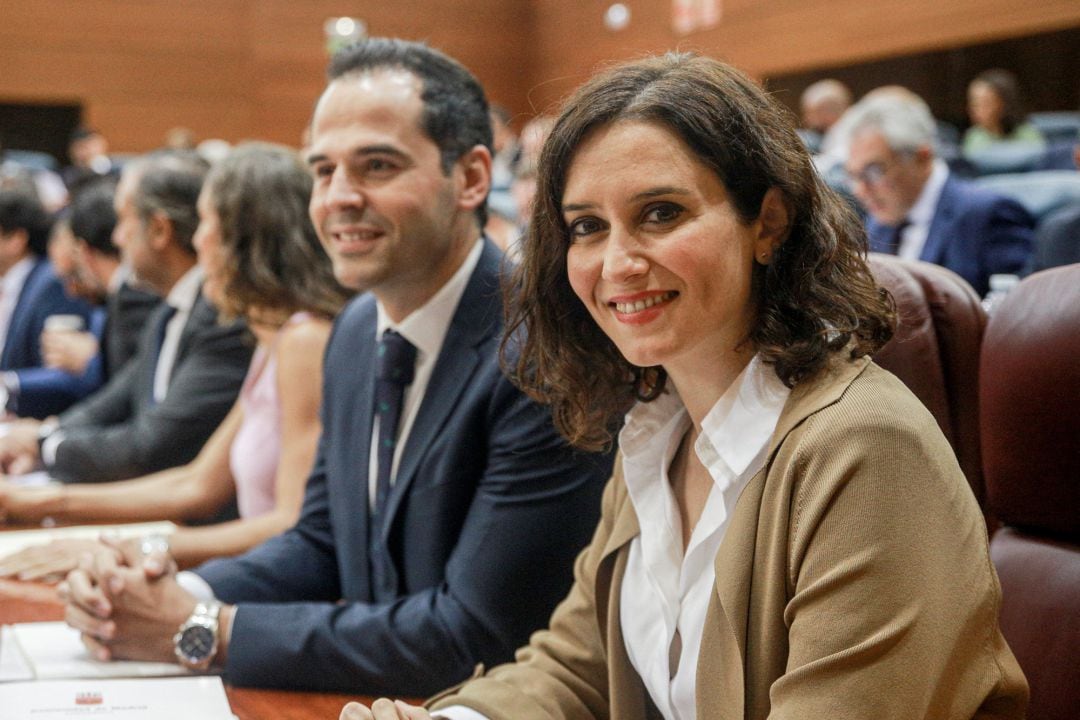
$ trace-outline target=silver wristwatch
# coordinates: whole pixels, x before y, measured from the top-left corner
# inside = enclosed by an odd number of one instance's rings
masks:
[[[175,655],[179,663],[190,669],[203,671],[208,668],[216,655],[219,644],[219,614],[223,604],[215,602],[197,604],[192,614],[181,626],[173,638]]]

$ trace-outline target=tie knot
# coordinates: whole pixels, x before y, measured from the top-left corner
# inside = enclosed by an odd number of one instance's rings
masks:
[[[408,340],[393,330],[387,330],[380,341],[377,352],[377,379],[404,385],[410,384],[413,380],[417,350]]]

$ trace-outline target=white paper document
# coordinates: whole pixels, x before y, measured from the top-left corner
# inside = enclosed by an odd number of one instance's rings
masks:
[[[102,662],[94,659],[86,650],[81,641],[79,632],[62,622],[19,623],[6,627],[0,642],[0,683],[31,678],[39,680],[86,678],[132,678],[189,675],[193,673],[176,663],[122,661]],[[5,719],[0,711],[0,720]]]
[[[19,682],[0,685],[0,720],[32,720],[80,718],[115,718],[125,720],[235,720],[219,677],[196,677],[149,680],[90,680]]]
[[[114,525],[100,525],[78,526],[5,532],[0,533],[0,558],[31,546],[42,544],[59,539],[96,539],[104,533],[110,533],[122,538],[142,537],[147,535],[158,534],[167,535],[175,531],[176,526],[173,522],[159,522],[137,523]]]

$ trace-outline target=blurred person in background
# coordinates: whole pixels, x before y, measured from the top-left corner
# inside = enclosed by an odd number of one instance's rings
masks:
[[[191,461],[234,404],[253,352],[250,337],[242,320],[220,324],[217,309],[201,294],[202,280],[191,239],[198,224],[196,203],[208,165],[192,153],[157,151],[126,165],[114,200],[117,222],[112,237],[136,276],[164,298],[145,323],[137,355],[101,389],[49,422],[22,421],[0,439],[0,466],[9,474],[42,468],[62,482],[101,482],[131,478]]]
[[[82,327],[89,324],[91,313],[89,305],[67,294],[46,255],[51,222],[45,210],[36,197],[21,190],[0,190],[0,372],[0,407],[12,412],[25,416],[43,418],[63,410],[77,398],[72,387],[62,388],[60,392],[17,402],[22,384],[33,385],[40,377],[44,361],[41,353],[40,338],[51,315],[71,315]],[[51,382],[64,381],[64,374],[45,371]]]
[[[120,166],[108,153],[108,141],[100,132],[93,128],[79,125],[71,134],[68,147],[69,165],[62,170],[61,175],[65,184],[72,196],[76,195],[86,186],[102,178],[109,178],[116,180],[120,174]]]
[[[1014,73],[1001,69],[990,69],[979,74],[968,86],[968,114],[972,124],[963,136],[962,151],[966,156],[1003,144],[1021,144],[1039,147],[1045,144],[1045,140],[1037,128],[1025,121],[1026,115],[1023,105],[1018,81]]]
[[[52,488],[14,488],[0,485],[0,509],[12,520],[31,522],[48,516],[65,521],[195,520],[210,516],[235,499],[240,509],[240,520],[197,528],[180,528],[168,538],[172,558],[183,568],[213,557],[238,554],[293,525],[299,512],[305,479],[312,464],[321,427],[318,416],[322,379],[321,361],[332,321],[349,295],[337,282],[306,211],[313,181],[292,150],[260,142],[240,145],[211,171],[198,202],[200,221],[194,240],[205,275],[204,292],[227,316],[242,315],[259,342],[238,401],[195,460],[184,466],[124,482],[88,485],[73,484]],[[60,540],[0,560],[0,575],[34,579],[66,573],[96,542]]]
[[[115,184],[110,181],[102,181],[83,190],[72,204],[68,218],[68,231],[62,236],[63,244],[70,247],[70,273],[65,279],[69,292],[105,309],[105,320],[101,336],[103,351],[93,356],[87,356],[92,341],[82,333],[46,334],[41,341],[47,363],[77,373],[95,356],[106,380],[116,374],[136,354],[140,335],[148,317],[162,300],[159,296],[138,283],[129,266],[123,263],[119,248],[111,241],[117,219],[114,208]]]
[[[989,275],[1001,273],[1016,274],[1026,265],[1033,248],[1034,218],[1017,202],[954,177],[943,160],[937,157],[935,146],[936,124],[925,102],[912,93],[899,90],[868,95],[844,115],[848,141],[845,168],[852,192],[868,215],[866,224],[871,250],[943,265],[963,277],[981,297],[989,291]]]

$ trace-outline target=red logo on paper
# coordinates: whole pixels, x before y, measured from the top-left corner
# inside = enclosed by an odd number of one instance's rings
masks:
[[[101,693],[92,691],[90,692],[80,692],[76,693],[75,702],[76,705],[99,705],[103,703],[103,697]]]

